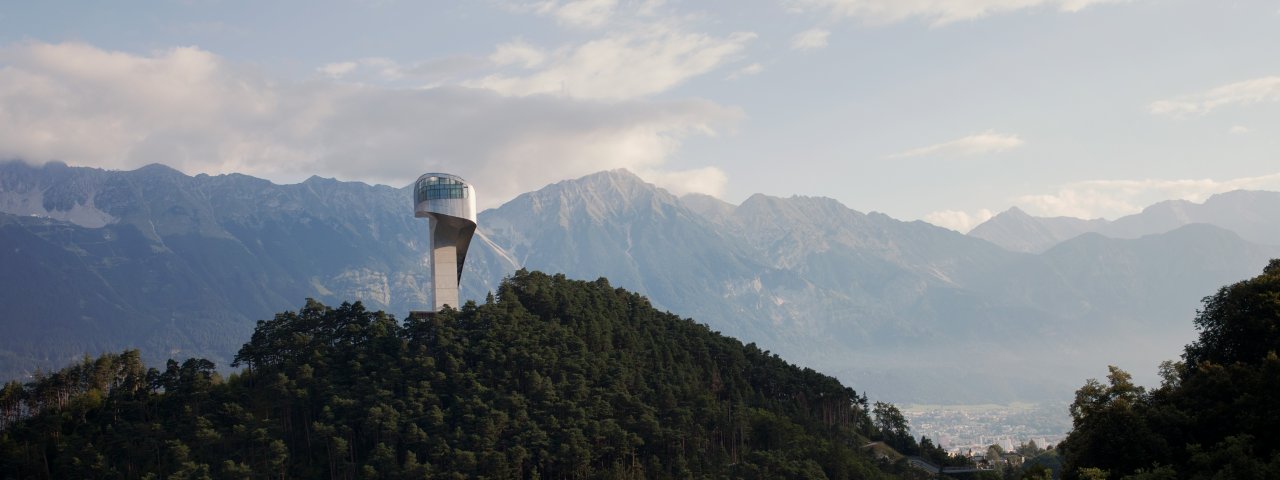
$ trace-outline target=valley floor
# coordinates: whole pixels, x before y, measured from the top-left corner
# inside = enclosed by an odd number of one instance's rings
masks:
[[[910,423],[912,432],[917,436],[923,435],[938,441],[940,446],[954,454],[984,453],[990,445],[997,444],[1007,451],[1012,451],[1020,445],[1033,441],[1041,448],[1059,443],[1072,428],[1066,403],[1014,403],[1006,405],[987,404],[979,405],[908,405],[901,410]]]

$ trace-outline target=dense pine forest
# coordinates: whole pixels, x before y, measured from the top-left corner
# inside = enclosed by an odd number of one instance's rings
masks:
[[[520,270],[483,303],[400,322],[384,312],[369,312],[359,302],[331,308],[310,300],[303,308],[261,322],[235,358],[240,371],[223,378],[208,360],[169,361],[164,369],[145,368],[136,350],[89,359],[27,383],[9,382],[0,393],[0,478],[525,478],[885,478],[916,473],[872,456],[861,447],[870,440],[885,440],[906,449],[918,448],[894,406],[877,403],[873,420],[867,398],[828,376],[791,365],[767,351],[721,335],[693,321],[655,310],[643,296],[611,287],[605,279],[585,282]]]
[[[1217,293],[1206,298],[1195,321],[1200,337],[1185,348],[1181,361],[1161,364],[1162,385],[1150,390],[1134,384],[1129,373],[1112,366],[1106,384],[1092,379],[1077,392],[1071,411],[1075,428],[1059,449],[1064,459],[1063,477],[1087,479],[1280,479],[1280,340],[1280,260],[1272,260],[1260,276],[1220,288]]]

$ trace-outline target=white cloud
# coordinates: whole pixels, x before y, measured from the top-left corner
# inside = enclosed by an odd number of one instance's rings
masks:
[[[1253,131],[1251,128],[1241,125],[1235,125],[1229,128],[1229,133],[1238,135],[1251,133]]]
[[[371,70],[386,80],[398,80],[404,77],[406,69],[396,61],[388,58],[380,57],[371,57],[362,59],[358,62],[361,66]]]
[[[1268,76],[1224,85],[1199,93],[1154,102],[1148,107],[1151,113],[1160,115],[1183,116],[1204,114],[1221,107],[1269,102],[1280,102],[1280,76]]]
[[[591,28],[597,28],[605,25],[613,14],[617,4],[617,0],[576,0],[566,2],[554,9],[554,16],[559,22],[573,26]]]
[[[489,56],[490,61],[499,66],[503,66],[517,64],[525,68],[533,68],[543,63],[547,55],[536,47],[522,40],[517,40],[506,43],[497,46],[494,53]]]
[[[734,59],[756,35],[742,31],[725,37],[714,37],[706,34],[685,32],[670,26],[651,25],[642,29],[610,33],[601,38],[576,46],[559,49],[547,59],[542,69],[525,75],[515,75],[498,73],[465,83],[465,85],[489,89],[508,95],[519,96],[550,94],[582,99],[623,100],[646,96],[668,90],[692,78],[709,72]]]
[[[682,171],[638,170],[635,173],[651,182],[662,186],[672,193],[678,196],[690,193],[701,193],[718,197],[722,195],[727,184],[727,176],[723,170],[717,167],[703,167]]]
[[[969,136],[947,142],[909,150],[891,155],[887,158],[900,158],[922,156],[967,156],[1002,152],[1020,146],[1024,143],[1017,135],[996,133],[990,131]]]
[[[930,20],[933,26],[937,26],[1035,7],[1050,7],[1065,12],[1077,12],[1095,4],[1124,2],[1128,0],[796,0],[792,3],[802,10],[818,10],[835,17],[853,18],[871,23],[892,23],[914,18]]]
[[[349,61],[347,62],[331,63],[325,65],[318,69],[322,73],[327,76],[333,78],[339,78],[353,71],[358,67],[358,63]]]
[[[791,48],[794,50],[812,50],[826,47],[828,44],[828,39],[830,32],[824,29],[815,27],[801,32],[792,37],[791,42]]]
[[[756,75],[762,72],[765,68],[759,63],[753,63],[734,72],[727,77],[730,80],[735,80],[743,77]]]
[[[990,210],[986,209],[982,209],[974,213],[970,213],[958,210],[947,210],[932,212],[924,216],[923,220],[934,225],[954,230],[961,233],[967,233],[978,225],[992,218],[995,214]]]
[[[505,4],[508,9],[516,12],[533,13],[554,18],[559,24],[582,28],[598,28],[607,25],[616,12],[618,0],[571,0],[567,1],[547,0],[530,2],[513,2]],[[657,8],[646,4],[642,7]]]
[[[636,11],[637,14],[644,16],[648,16],[657,15],[662,7],[666,5],[666,0],[644,0],[639,6]]]
[[[385,57],[368,57],[349,61],[330,63],[317,69],[320,73],[329,78],[382,84],[406,82],[434,84],[443,82],[501,61],[508,63],[523,63],[536,62],[536,50],[522,52],[518,50],[521,43],[517,41],[499,46],[498,50],[489,60],[468,56],[453,56],[406,64]]]
[[[1201,203],[1211,195],[1239,189],[1280,190],[1280,173],[1266,175],[1223,180],[1203,179],[1189,179],[1097,180],[1071,183],[1061,186],[1056,193],[1021,196],[1015,199],[1016,203],[1029,213],[1039,216],[1069,216],[1081,218],[1114,218],[1139,212],[1148,205],[1168,199],[1182,199]]]
[[[114,169],[130,169],[156,161],[190,173],[240,172],[285,182],[300,180],[313,174],[401,186],[429,169],[455,172],[483,186],[486,206],[557,180],[613,168],[627,168],[674,190],[717,194],[723,187],[723,172],[705,168],[674,176],[664,165],[687,135],[708,134],[742,116],[741,111],[704,101],[623,101],[608,103],[547,96],[511,97],[480,89],[459,87],[393,88],[319,80],[288,82],[266,78],[198,48],[176,48],[145,55],[108,51],[80,43],[27,43],[0,48],[0,158],[20,158],[34,163],[51,160]]]

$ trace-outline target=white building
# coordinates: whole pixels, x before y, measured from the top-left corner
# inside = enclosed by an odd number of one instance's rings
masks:
[[[474,187],[461,178],[453,175],[440,173],[428,173],[419,177],[414,186],[415,217],[427,217],[430,223],[430,264],[433,289],[431,312],[437,312],[444,304],[455,308],[459,307],[459,285],[468,248],[476,227],[476,193]]]

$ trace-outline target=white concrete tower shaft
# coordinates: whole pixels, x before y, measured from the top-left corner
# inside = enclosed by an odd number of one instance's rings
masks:
[[[476,227],[476,199],[474,187],[457,176],[439,173],[429,173],[421,176],[415,183],[414,193],[415,217],[428,217],[430,232],[430,264],[433,293],[433,313],[446,304],[456,309],[460,304],[459,286],[468,248]]]

